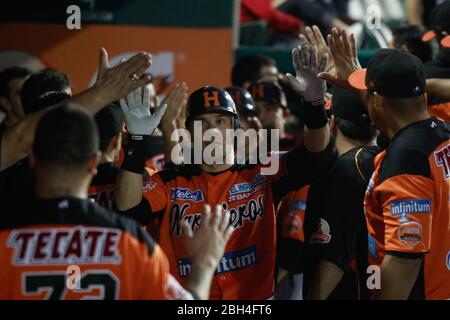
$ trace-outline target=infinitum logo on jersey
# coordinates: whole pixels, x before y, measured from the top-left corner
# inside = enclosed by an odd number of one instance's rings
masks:
[[[256,245],[251,247],[227,253],[224,254],[219,263],[215,273],[216,275],[223,273],[236,271],[245,268],[247,268],[255,264],[257,260],[256,249]],[[184,278],[188,276],[190,272],[191,264],[191,260],[186,258],[178,260],[178,269],[180,277]]]
[[[107,263],[120,263],[121,257],[118,248],[121,235],[121,231],[117,229],[86,227],[75,227],[73,228],[43,229],[26,229],[13,231],[10,235],[8,241],[8,246],[14,249],[12,260],[13,265],[44,264],[70,264]]]
[[[446,260],[447,269],[450,270],[450,250],[447,255]]]
[[[203,194],[201,190],[198,190],[192,191],[186,188],[173,188],[172,191],[171,197],[172,201],[179,200],[184,200],[198,202],[205,200]]]
[[[391,212],[392,216],[400,216],[398,222],[406,222],[410,220],[407,217],[408,214],[429,214],[431,211],[431,200],[423,199],[419,199],[415,200],[410,200],[396,201],[391,203]]]

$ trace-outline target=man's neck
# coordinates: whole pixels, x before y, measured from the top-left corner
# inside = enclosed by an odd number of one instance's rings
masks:
[[[50,179],[46,178],[42,179],[37,175],[36,190],[36,197],[42,199],[64,198],[68,198],[87,199],[88,196],[87,191],[89,186],[89,182],[73,179],[74,180],[67,179],[63,180],[59,179]]]
[[[342,133],[338,133],[336,137],[336,146],[338,153],[339,157],[340,156],[355,148],[358,148],[368,146],[372,146],[376,144],[375,139],[369,143],[364,143],[357,140],[350,139],[346,137],[343,136]]]
[[[399,118],[401,117],[392,117],[390,122],[389,120],[389,126],[387,129],[388,132],[384,133],[391,139],[402,129],[407,126],[411,124],[425,120],[430,118],[431,117],[427,110],[425,110],[422,112],[417,114],[413,114],[406,116]]]

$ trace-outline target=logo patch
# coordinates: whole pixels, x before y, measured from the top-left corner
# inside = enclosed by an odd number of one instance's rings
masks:
[[[317,229],[312,235],[309,241],[311,243],[326,244],[330,242],[331,240],[330,227],[327,221],[322,218],[321,218]]]
[[[431,200],[423,199],[419,199],[417,200],[410,200],[396,201],[391,203],[391,212],[392,216],[400,216],[398,220],[400,222],[406,222],[410,220],[407,217],[408,214],[429,214],[431,211]]]
[[[378,259],[378,253],[376,245],[374,240],[372,236],[368,235],[368,252],[370,256],[374,259]]]
[[[450,270],[450,250],[447,255],[446,260],[447,269]]]
[[[398,238],[410,248],[415,248],[422,240],[422,226],[420,223],[414,222],[408,222],[401,224],[398,230]]]
[[[186,188],[175,188],[177,189],[172,189],[171,198],[172,201],[179,200],[185,200],[190,201],[199,202],[204,200],[203,191],[199,190],[192,191]]]
[[[449,179],[450,177],[450,145],[448,145],[440,150],[439,150],[434,153],[436,163],[438,167],[442,167],[445,179]]]
[[[245,268],[247,268],[255,264],[257,260],[256,251],[256,246],[251,247],[227,253],[224,254],[219,263],[216,269],[215,274],[216,275],[228,272],[233,272]],[[178,259],[178,269],[180,277],[186,277],[189,275],[191,266],[191,259]]]

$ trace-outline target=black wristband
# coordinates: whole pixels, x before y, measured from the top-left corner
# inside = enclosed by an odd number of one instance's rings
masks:
[[[328,122],[328,120],[324,106],[324,99],[313,102],[306,102],[305,100],[304,107],[304,118],[305,124],[308,129],[319,129],[324,127]]]
[[[150,136],[146,135],[129,135],[128,144],[125,150],[125,155],[124,160],[121,167],[124,170],[139,174],[143,174],[145,168],[146,154],[146,147]]]

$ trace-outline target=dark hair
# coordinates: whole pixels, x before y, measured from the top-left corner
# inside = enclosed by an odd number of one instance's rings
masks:
[[[69,99],[72,97],[68,94],[69,93],[63,92],[56,91],[58,92],[51,91],[39,96],[33,107],[33,109],[38,110],[44,109],[44,108],[52,106]]]
[[[93,117],[85,110],[75,105],[69,103],[54,109],[45,114],[37,125],[33,147],[34,154],[39,165],[44,166],[53,166],[78,169],[86,165],[90,157],[99,150],[99,140],[97,128]]]
[[[261,69],[264,67],[271,67],[276,65],[276,61],[269,57],[260,55],[250,55],[241,58],[236,62],[232,69],[231,81],[233,86],[238,86],[242,87],[244,83],[248,81],[252,83],[260,80],[261,76]]]
[[[15,66],[15,67],[8,68],[0,72],[0,96],[5,97],[9,99],[10,97],[9,86],[9,82],[14,79],[18,78],[22,78],[27,76],[31,74],[30,70],[24,67],[19,66]]]
[[[397,27],[393,32],[394,44],[397,49],[401,49],[403,45],[407,47],[411,53],[421,59],[423,63],[431,61],[433,57],[433,51],[430,42],[425,42],[421,40],[422,36],[426,30],[420,26],[408,26]]]
[[[64,91],[72,85],[67,75],[56,70],[52,69],[45,69],[29,77],[24,84],[21,93],[21,100],[24,113],[29,114],[40,110],[48,106],[41,106],[39,109],[38,100],[44,95],[50,92],[60,92]]]
[[[335,117],[336,125],[345,137],[365,143],[369,142],[374,139],[377,134],[377,131],[371,123],[367,122],[356,123]]]

